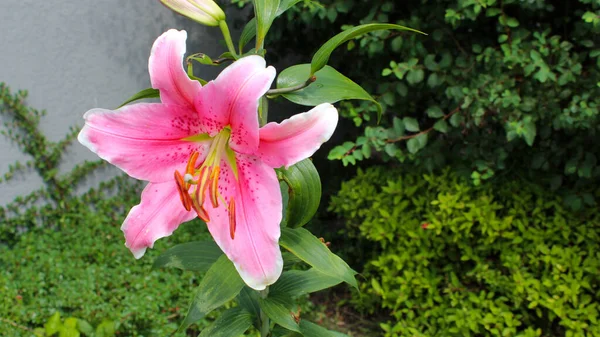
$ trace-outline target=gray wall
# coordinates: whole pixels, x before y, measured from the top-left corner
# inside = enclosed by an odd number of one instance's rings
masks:
[[[29,0],[0,0],[0,82],[5,82],[13,91],[24,89],[29,91],[29,106],[47,110],[47,115],[42,121],[42,129],[49,139],[55,141],[61,139],[68,131],[70,125],[81,125],[83,112],[95,107],[114,108],[134,93],[150,86],[147,65],[148,58],[152,43],[160,34],[170,28],[184,29],[188,30],[188,51],[218,55],[226,49],[219,44],[220,34],[218,28],[205,27],[189,21],[169,11],[156,0],[53,0],[49,1]],[[15,196],[25,194],[38,188],[42,179],[34,172],[30,172],[7,183],[0,184],[0,206],[10,202]],[[24,162],[30,160],[4,137],[0,135],[0,174],[7,173],[9,164],[17,160]],[[65,172],[81,161],[98,158],[76,142],[70,149],[61,171]],[[209,73],[208,79],[215,74],[216,69],[202,68],[202,74]],[[115,174],[115,170],[107,170],[99,179]]]

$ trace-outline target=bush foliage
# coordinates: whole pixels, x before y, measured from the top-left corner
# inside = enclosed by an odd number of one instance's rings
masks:
[[[307,60],[323,39],[350,26],[378,21],[400,24],[426,32],[428,36],[405,32],[379,32],[363,36],[348,43],[348,50],[335,52],[330,64],[374,94],[386,110],[381,125],[374,122],[375,105],[368,103],[342,104],[341,113],[357,128],[346,132],[346,141],[330,153],[330,158],[353,164],[360,160],[398,161],[429,170],[451,165],[478,184],[499,174],[518,171],[567,196],[566,201],[574,209],[595,204],[589,187],[600,182],[600,148],[588,146],[599,142],[600,70],[600,3],[594,0],[564,1],[538,0],[525,1],[513,0],[418,0],[396,1],[321,0],[302,2],[286,14],[287,19],[274,23],[268,47],[283,51],[282,56],[294,54]]]
[[[523,181],[515,181],[498,186],[491,184],[475,187],[448,170],[438,175],[424,175],[408,174],[382,167],[375,167],[364,171],[360,170],[355,178],[343,184],[339,194],[332,199],[330,208],[346,221],[349,233],[366,238],[371,245],[365,256],[363,275],[368,279],[357,302],[372,311],[381,306],[391,312],[393,320],[381,325],[387,336],[600,336],[599,309],[600,297],[600,215],[594,210],[584,213],[574,213],[564,208],[560,198],[547,191]],[[379,299],[374,302],[368,299],[374,295]],[[596,197],[600,196],[600,189],[596,189]]]
[[[46,335],[53,335],[61,325],[67,326],[82,319],[95,326],[95,337],[111,337],[112,333],[98,333],[103,328],[123,336],[166,336],[173,333],[184,316],[199,275],[187,272],[168,270],[151,271],[153,258],[158,252],[175,243],[208,238],[208,231],[198,231],[206,225],[193,221],[180,227],[176,236],[157,242],[156,249],[137,262],[123,244],[123,235],[119,228],[128,209],[139,201],[141,184],[123,176],[117,177],[83,193],[76,190],[87,189],[84,180],[104,165],[102,161],[83,163],[62,175],[58,169],[64,154],[79,131],[75,128],[60,142],[50,142],[39,129],[39,123],[45,112],[26,106],[27,91],[14,92],[0,82],[0,114],[5,122],[2,132],[31,159],[25,163],[13,163],[1,182],[11,181],[30,169],[40,175],[44,183],[39,189],[0,208],[0,336],[25,336],[38,335],[41,327],[46,326]],[[76,330],[91,337],[87,330],[77,325]],[[59,316],[65,317],[65,323],[61,323]]]

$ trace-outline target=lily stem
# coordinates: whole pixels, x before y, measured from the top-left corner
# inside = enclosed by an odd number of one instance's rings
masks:
[[[261,322],[260,335],[262,337],[269,337],[270,335],[270,321],[268,317],[261,308],[260,313],[260,318]],[[264,290],[259,292],[259,294],[262,298],[266,298],[268,294],[268,287]]]
[[[225,40],[227,47],[229,51],[233,56],[236,60],[238,57],[238,55],[234,46],[229,29],[225,20],[221,20],[220,22],[219,20],[219,26],[221,30]]]
[[[313,75],[306,81],[297,85],[290,87],[285,88],[273,89],[267,91],[266,95],[271,96],[275,96],[292,92],[300,90],[305,88],[311,84],[311,83],[315,82],[317,78]]]

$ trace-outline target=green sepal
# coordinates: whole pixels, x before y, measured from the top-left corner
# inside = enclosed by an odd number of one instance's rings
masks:
[[[223,255],[210,267],[197,289],[196,293],[185,318],[177,331],[182,332],[192,324],[200,320],[213,310],[230,301],[236,297],[244,286],[244,282],[239,275],[232,262],[224,255]]]
[[[160,96],[159,89],[149,88],[141,91],[135,94],[128,99],[122,104],[117,108],[120,108],[132,102],[142,99],[155,98],[159,98]]]
[[[314,165],[310,159],[305,159],[287,169],[280,169],[279,172],[280,179],[286,183],[288,187],[288,200],[283,225],[294,228],[303,226],[311,220],[319,207],[322,189],[319,175]]]
[[[312,58],[311,65],[311,75],[313,75],[327,64],[331,54],[338,46],[347,41],[354,38],[369,32],[380,30],[406,30],[423,34],[422,32],[400,25],[375,23],[377,24],[367,24],[354,27],[346,30],[338,34],[322,45]]]
[[[357,273],[349,267],[347,263],[338,256],[332,253],[326,245],[306,229],[302,228],[282,228],[280,240],[280,245],[291,252],[299,258],[324,274],[334,277],[349,284],[358,290],[357,282],[354,276]]]
[[[177,245],[163,252],[160,256],[156,258],[151,269],[166,268],[174,268],[191,271],[206,272],[218,259],[223,253],[213,240],[207,240],[205,241],[196,241]]]
[[[283,94],[285,98],[297,104],[309,106],[315,106],[324,103],[334,103],[343,100],[351,100],[355,99],[371,101],[376,105],[378,113],[378,122],[381,118],[382,112],[382,106],[367,92],[359,85],[330,66],[325,66],[315,73],[316,80],[305,88],[294,92]],[[311,68],[311,64],[300,64],[288,68],[282,71],[277,78],[277,88],[287,88],[295,86],[305,82],[310,76]]]
[[[236,307],[224,311],[213,323],[203,330],[198,337],[238,337],[248,330],[252,324],[252,314],[240,307]]]

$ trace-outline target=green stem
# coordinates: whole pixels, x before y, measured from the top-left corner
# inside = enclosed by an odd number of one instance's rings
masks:
[[[300,90],[305,88],[312,83],[317,80],[316,76],[313,75],[306,81],[300,84],[290,87],[285,88],[273,89],[267,91],[266,95],[271,96],[275,96],[292,92]]]
[[[221,20],[220,22],[219,20],[219,26],[225,39],[226,44],[230,53],[237,59],[238,55],[234,46],[229,29],[225,20]]]
[[[269,319],[262,309],[261,309],[260,313],[261,327],[260,331],[261,337],[269,337],[270,335],[270,323]],[[268,294],[269,289],[268,287],[264,290],[259,292],[259,294],[262,298],[266,298]]]
[[[266,96],[263,96],[260,101],[259,104],[259,124],[261,127],[267,124],[268,120],[268,100]]]

